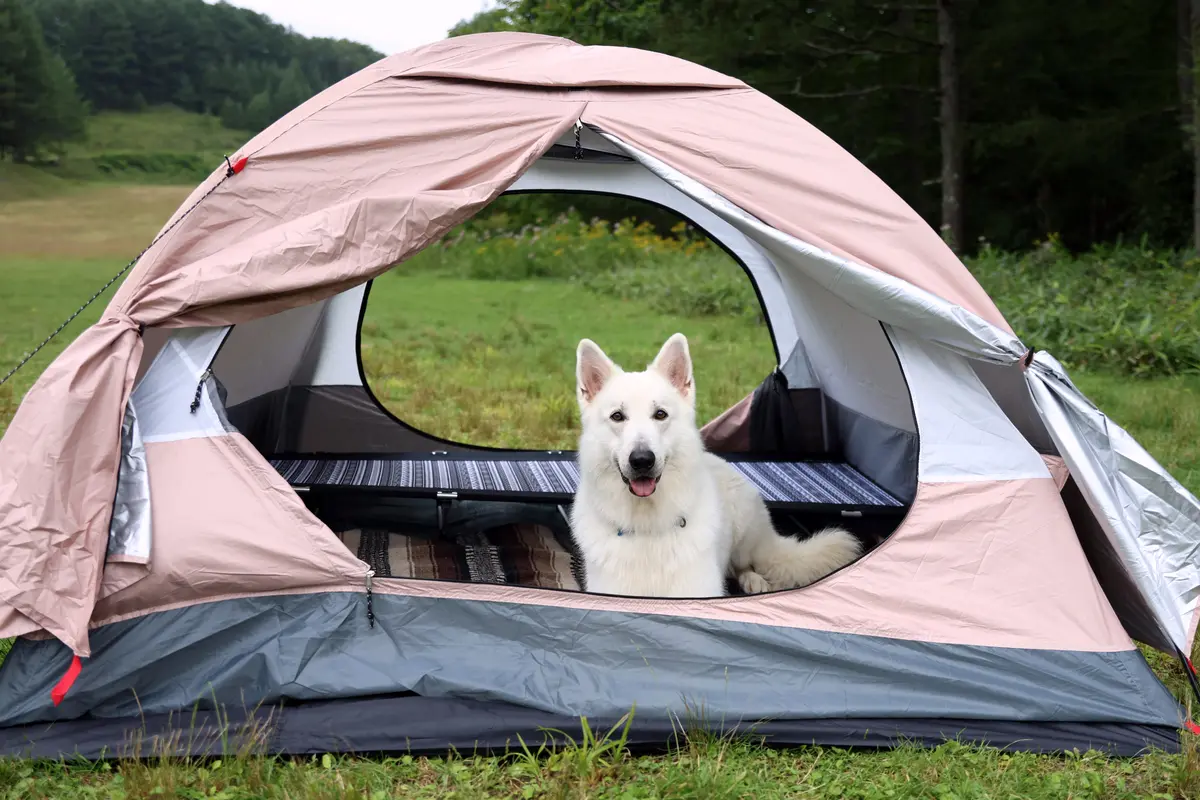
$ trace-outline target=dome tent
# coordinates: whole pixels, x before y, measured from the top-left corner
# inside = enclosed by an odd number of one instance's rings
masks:
[[[0,636],[22,636],[0,669],[0,752],[40,755],[117,753],[135,729],[154,735],[250,709],[272,709],[268,748],[285,753],[500,747],[579,718],[611,723],[637,705],[631,742],[663,742],[690,707],[724,726],[750,726],[776,743],[870,744],[962,737],[1021,748],[1177,749],[1186,715],[1134,647],[1132,637],[1182,657],[1195,637],[1200,595],[1200,503],[1077,390],[1050,355],[1031,352],[936,233],[865,167],[811,126],[739,81],[665,55],[518,33],[461,37],[384,59],[311,99],[257,136],[195,190],[137,264],[103,314],[39,377],[0,443]],[[327,523],[331,513],[374,498],[404,498],[444,513],[457,502],[566,504],[577,477],[569,454],[494,451],[439,441],[395,419],[375,402],[361,375],[356,340],[370,280],[419,251],[506,191],[599,191],[654,201],[692,220],[732,253],[756,283],[780,365],[757,392],[704,429],[710,446],[740,466],[776,511],[842,519],[851,527],[889,519],[885,540],[856,563],[802,590],[722,598],[648,599],[522,586],[381,577]]]

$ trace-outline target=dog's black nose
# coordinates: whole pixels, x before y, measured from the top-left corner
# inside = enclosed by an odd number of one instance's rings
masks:
[[[652,450],[644,449],[632,451],[629,457],[629,464],[632,469],[639,472],[647,472],[655,465],[655,455]]]

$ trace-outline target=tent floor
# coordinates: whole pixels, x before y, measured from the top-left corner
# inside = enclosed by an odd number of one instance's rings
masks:
[[[330,753],[391,754],[499,753],[519,747],[518,735],[533,747],[549,739],[545,729],[560,729],[578,740],[581,727],[577,719],[494,702],[400,695],[304,703],[261,710],[250,719],[243,713],[184,712],[133,719],[83,719],[0,729],[0,756],[41,759],[80,758],[91,760],[158,757],[166,754],[197,757],[218,756],[225,750],[289,756]],[[793,719],[743,725],[711,723],[708,727],[719,733],[737,730],[775,747],[817,745],[885,750],[902,743],[934,746],[952,740],[1027,752],[1050,753],[1096,750],[1115,756],[1136,756],[1152,748],[1172,753],[1180,751],[1179,732],[1172,727],[1129,724],[1066,722],[918,719]],[[678,741],[679,721],[635,716],[627,742],[638,751],[664,750]],[[616,721],[590,719],[592,730],[606,732]],[[562,743],[556,735],[548,743]]]

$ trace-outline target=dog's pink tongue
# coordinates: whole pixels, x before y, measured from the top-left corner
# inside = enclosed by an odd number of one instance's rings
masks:
[[[632,492],[639,497],[648,497],[655,491],[656,485],[656,478],[637,478],[631,480],[629,485]]]

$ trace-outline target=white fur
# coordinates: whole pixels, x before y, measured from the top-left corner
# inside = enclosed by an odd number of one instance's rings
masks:
[[[664,345],[655,359],[644,372],[625,372],[587,338],[577,348],[577,391],[582,421],[579,455],[581,478],[571,514],[571,529],[583,556],[587,591],[597,593],[661,597],[708,597],[725,595],[725,576],[734,575],[746,593],[802,587],[855,560],[861,554],[859,540],[840,528],[825,529],[803,542],[777,535],[761,495],[727,461],[705,451],[695,420],[695,386],[687,338],[677,332]],[[658,483],[649,497],[635,497],[625,479],[632,475],[629,458],[634,449],[654,452]],[[624,415],[619,422],[610,417],[616,410]],[[666,419],[654,418],[659,410],[666,412]]]

